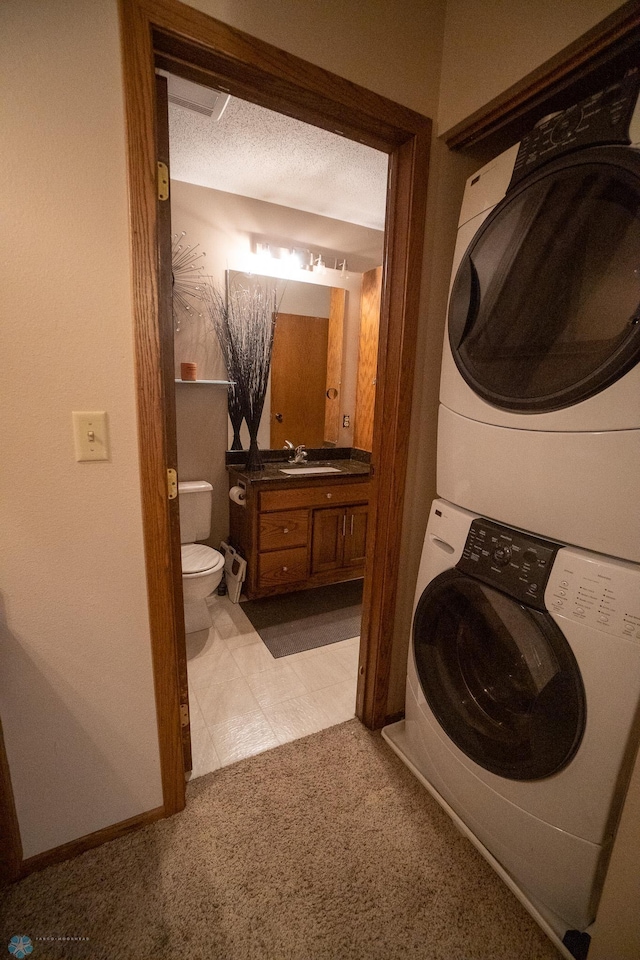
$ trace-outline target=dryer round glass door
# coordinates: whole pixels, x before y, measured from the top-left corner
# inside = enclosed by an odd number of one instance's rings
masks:
[[[640,359],[640,154],[626,147],[593,147],[545,165],[510,191],[479,229],[462,260],[453,285],[449,309],[449,339],[455,361],[463,378],[480,397],[498,407],[519,412],[542,412],[566,408],[601,391],[630,370]]]
[[[425,589],[416,608],[413,629],[413,646],[418,675],[426,700],[440,725],[456,746],[481,767],[512,780],[534,780],[548,777],[569,763],[578,748],[584,731],[586,710],[584,689],[577,662],[566,639],[549,615],[531,609],[495,589],[457,571],[450,569],[432,581]]]

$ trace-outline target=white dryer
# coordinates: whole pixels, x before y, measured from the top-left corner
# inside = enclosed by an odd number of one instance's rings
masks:
[[[485,166],[467,182],[460,217],[442,365],[438,446],[438,494],[450,501],[501,521],[608,554],[640,562],[640,509],[625,509],[640,470],[640,76],[636,74],[540,124],[522,141]]]
[[[638,741],[638,713],[640,702],[640,566],[565,546],[476,516],[441,499],[432,505],[418,579],[408,666],[405,720],[384,729],[383,735],[516,891],[525,904],[566,943],[583,932],[594,919],[609,854]]]

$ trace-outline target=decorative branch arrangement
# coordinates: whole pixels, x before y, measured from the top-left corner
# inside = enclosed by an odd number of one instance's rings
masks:
[[[182,320],[196,315],[202,317],[202,313],[205,303],[207,280],[203,273],[204,265],[201,261],[206,255],[203,251],[198,252],[198,244],[189,247],[184,240],[186,234],[184,230],[179,234],[175,234],[172,239],[172,276],[173,286],[172,307],[175,332],[180,330]]]
[[[263,464],[257,441],[257,434],[266,394],[278,306],[277,284],[264,278],[235,274],[227,284],[226,299],[213,284],[207,286],[206,311],[220,343],[230,379],[235,382],[235,391],[229,395],[229,410],[234,430],[234,449],[242,449],[238,438],[242,415],[247,423],[250,441],[247,469],[260,470]]]

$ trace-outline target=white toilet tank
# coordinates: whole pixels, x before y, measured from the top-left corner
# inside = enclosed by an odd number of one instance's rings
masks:
[[[212,485],[206,481],[187,481],[178,483],[179,500],[181,544],[193,543],[207,539],[210,533],[212,502]]]

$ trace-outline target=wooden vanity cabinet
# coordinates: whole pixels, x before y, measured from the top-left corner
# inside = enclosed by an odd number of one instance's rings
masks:
[[[267,481],[247,484],[246,507],[230,502],[230,541],[247,561],[247,575],[243,591],[250,599],[272,595],[363,576],[366,548],[369,490],[369,477],[350,477],[349,481],[299,480],[277,486]],[[231,474],[231,485],[238,480]]]
[[[319,574],[330,571],[352,571],[349,575],[353,576],[353,570],[363,568],[366,551],[366,540],[368,504],[358,504],[353,506],[316,509],[313,513],[311,560],[311,575]]]

